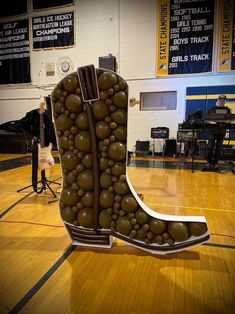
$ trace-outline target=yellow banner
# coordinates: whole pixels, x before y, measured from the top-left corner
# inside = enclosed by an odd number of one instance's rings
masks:
[[[157,59],[156,68],[156,75],[159,76],[163,76],[168,75],[168,67],[169,53],[170,31],[170,0],[160,0],[156,2],[158,7],[157,10],[158,14],[157,31],[157,54],[156,61]]]
[[[231,68],[232,54],[232,50],[233,28],[233,20],[234,0],[221,0],[220,2],[219,15],[219,50],[218,71],[230,71],[232,67]]]

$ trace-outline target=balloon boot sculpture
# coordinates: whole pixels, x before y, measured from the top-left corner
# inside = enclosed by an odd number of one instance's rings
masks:
[[[210,236],[205,218],[200,216],[172,216],[159,214],[147,207],[138,196],[128,179],[126,168],[127,148],[126,150],[127,138],[128,85],[117,73],[104,69],[95,69],[93,65],[88,65],[67,76],[59,82],[52,92],[51,97],[53,108],[53,112],[63,176],[63,188],[60,199],[60,214],[74,245],[97,247],[112,247],[113,238],[118,238],[136,247],[152,253],[164,254],[179,251],[208,241]]]

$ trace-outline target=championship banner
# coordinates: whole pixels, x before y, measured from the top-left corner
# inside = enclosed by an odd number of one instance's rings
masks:
[[[219,19],[219,50],[218,69],[219,73],[221,71],[225,72],[228,71],[235,70],[235,7],[234,0],[220,0]]]
[[[66,13],[49,15],[45,16],[40,16],[32,18],[33,38],[33,49],[53,48],[60,47],[67,47],[74,46],[74,12],[68,12]]]
[[[71,4],[73,4],[74,0],[33,0],[33,10],[41,9],[45,9],[54,7],[66,5]]]
[[[4,1],[4,6],[2,2],[2,4],[0,12],[0,17],[5,18],[5,17],[9,17],[15,15],[26,14],[27,12],[27,0],[19,0],[21,1],[13,0],[6,0],[8,1]]]
[[[158,13],[157,38],[156,76],[162,76],[180,74],[188,74],[210,72],[212,71],[213,34],[214,24],[214,0],[209,1],[205,0],[198,1],[192,0],[157,0]]]
[[[0,23],[0,84],[28,83],[31,81],[30,76],[30,69],[29,46],[29,24],[28,19],[11,22]]]

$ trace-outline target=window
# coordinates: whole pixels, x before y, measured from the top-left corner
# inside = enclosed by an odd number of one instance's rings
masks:
[[[177,95],[177,91],[167,91],[165,92],[152,92],[140,93],[140,110],[146,111],[163,110],[176,110]]]

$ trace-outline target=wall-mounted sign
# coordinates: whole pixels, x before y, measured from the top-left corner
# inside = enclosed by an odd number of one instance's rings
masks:
[[[68,13],[63,13],[44,16],[37,16],[32,19],[33,37],[33,49],[53,48],[60,47],[68,47],[74,45],[74,12],[66,12]]]
[[[68,74],[74,71],[74,67],[73,63],[70,57],[60,57],[57,62],[56,67],[57,65],[57,73],[59,76],[63,76]]]
[[[220,25],[219,34],[219,50],[218,67],[218,71],[228,71],[235,70],[235,5],[234,0],[220,0],[219,17],[219,27]]]
[[[214,26],[214,0],[208,1],[207,0],[195,1],[163,0],[158,0],[158,10],[159,14],[158,18],[157,33],[158,40],[157,49],[156,76],[162,76],[176,74],[188,74],[208,72],[212,71],[213,32]]]
[[[30,67],[29,48],[29,44],[28,19],[10,22],[0,23],[0,84],[27,83],[31,81],[30,76]]]

